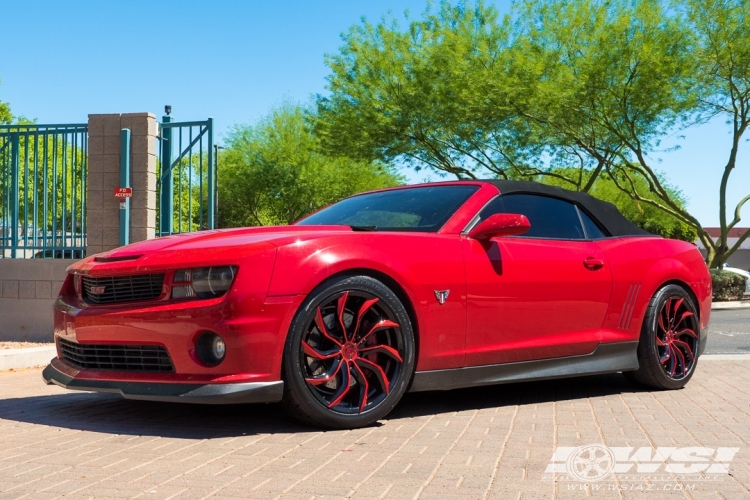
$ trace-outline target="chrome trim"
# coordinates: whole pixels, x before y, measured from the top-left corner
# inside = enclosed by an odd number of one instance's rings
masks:
[[[501,193],[496,195],[489,200],[479,209],[475,215],[467,224],[460,234],[464,235],[468,234],[479,221],[479,217],[482,211],[491,203],[497,198],[503,194]]]

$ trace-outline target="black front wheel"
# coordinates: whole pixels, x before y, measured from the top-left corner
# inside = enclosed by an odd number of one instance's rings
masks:
[[[308,423],[328,428],[355,428],[371,424],[387,415],[399,401],[406,389],[414,369],[415,347],[413,330],[406,310],[397,296],[379,280],[365,276],[345,277],[324,283],[311,293],[298,312],[292,324],[285,347],[284,366],[285,395],[282,404],[290,414]]]

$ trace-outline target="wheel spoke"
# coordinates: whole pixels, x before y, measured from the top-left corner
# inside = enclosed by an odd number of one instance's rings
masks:
[[[676,355],[676,361],[679,361],[681,368],[681,376],[685,376],[687,372],[685,358],[682,352],[677,346],[673,345],[673,351]]]
[[[665,344],[666,346],[665,352],[663,356],[661,356],[659,360],[662,365],[665,365],[671,358],[670,353],[670,349],[669,344]]]
[[[363,336],[358,342],[360,346],[369,337],[376,331],[381,329],[388,328],[398,328],[399,326],[398,324],[389,320],[382,320],[373,325],[369,332]]]
[[[338,359],[336,359],[330,371],[322,376],[318,376],[304,379],[309,383],[313,385],[319,385],[327,383],[334,379],[338,374],[340,370],[343,363]]]
[[[677,348],[680,348],[685,351],[683,352],[688,355],[691,360],[695,360],[694,354],[690,345],[685,342],[679,340],[675,340],[674,343]]]
[[[397,350],[389,346],[383,345],[379,345],[375,346],[362,348],[359,351],[361,357],[364,354],[381,353],[386,355],[390,357],[399,362],[403,362],[403,361]]]
[[[671,321],[670,325],[672,329],[676,328],[677,324],[673,323],[676,321],[678,312],[680,307],[684,301],[684,300],[685,299],[681,298],[676,301],[676,302],[671,313]]]
[[[675,376],[677,365],[677,360],[675,355],[675,351],[674,347],[670,344],[668,347],[670,351],[670,376],[673,377]]]
[[[389,382],[385,373],[382,368],[378,365],[364,358],[358,358],[355,362],[361,368],[365,368],[371,371],[377,378],[386,394],[389,394]]]
[[[323,319],[322,314],[320,307],[317,308],[315,319],[315,324],[318,330],[324,337],[340,347],[342,344],[329,333],[326,327],[325,323]]]
[[[698,335],[691,329],[687,328],[684,329],[674,333],[675,337],[681,336],[685,334],[689,335],[697,339]]]
[[[359,332],[361,325],[361,321],[363,317],[366,313],[373,305],[379,301],[378,297],[364,301],[357,315],[355,326],[352,333],[351,341],[357,342],[357,336]]]
[[[348,342],[349,340],[346,327],[344,321],[343,317],[345,309],[346,302],[348,298],[349,292],[345,291],[342,296],[338,299],[337,306],[337,317],[344,341],[344,343]]]
[[[681,325],[684,320],[690,317],[694,316],[694,313],[690,312],[691,311],[687,311],[683,313],[680,319],[674,326],[675,330],[679,325]]]
[[[672,319],[673,321],[671,305],[672,305],[673,300],[671,297],[667,299],[664,309],[665,312],[667,329],[671,328],[672,326]]]
[[[657,334],[656,339],[656,344],[659,346],[663,346],[667,345],[666,342],[664,342]]]
[[[342,379],[340,388],[334,396],[331,402],[328,404],[328,408],[332,408],[339,404],[343,398],[347,395],[351,387],[350,382],[350,376],[351,378],[350,370],[348,362],[342,362],[342,368],[340,371],[341,377]]]
[[[301,341],[302,345],[304,351],[307,355],[319,360],[323,360],[330,359],[337,357],[340,353],[340,349],[336,348],[326,351],[321,352],[314,348],[310,346],[305,340]]]
[[[354,376],[357,380],[360,385],[360,401],[359,412],[361,413],[365,408],[368,402],[369,385],[366,377],[359,366],[355,363],[352,364],[355,370]]]

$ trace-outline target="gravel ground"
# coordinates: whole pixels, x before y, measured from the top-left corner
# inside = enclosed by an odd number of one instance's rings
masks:
[[[0,342],[0,350],[7,349],[31,348],[36,347],[50,346],[54,344],[51,342],[46,343],[32,342]]]

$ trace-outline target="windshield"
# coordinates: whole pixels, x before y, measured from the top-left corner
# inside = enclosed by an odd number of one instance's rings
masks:
[[[330,206],[298,222],[297,225],[347,225],[356,229],[375,230],[404,231],[437,232],[469,197],[478,190],[478,186],[470,185],[449,185],[445,186],[433,186],[391,190],[354,196]]]

